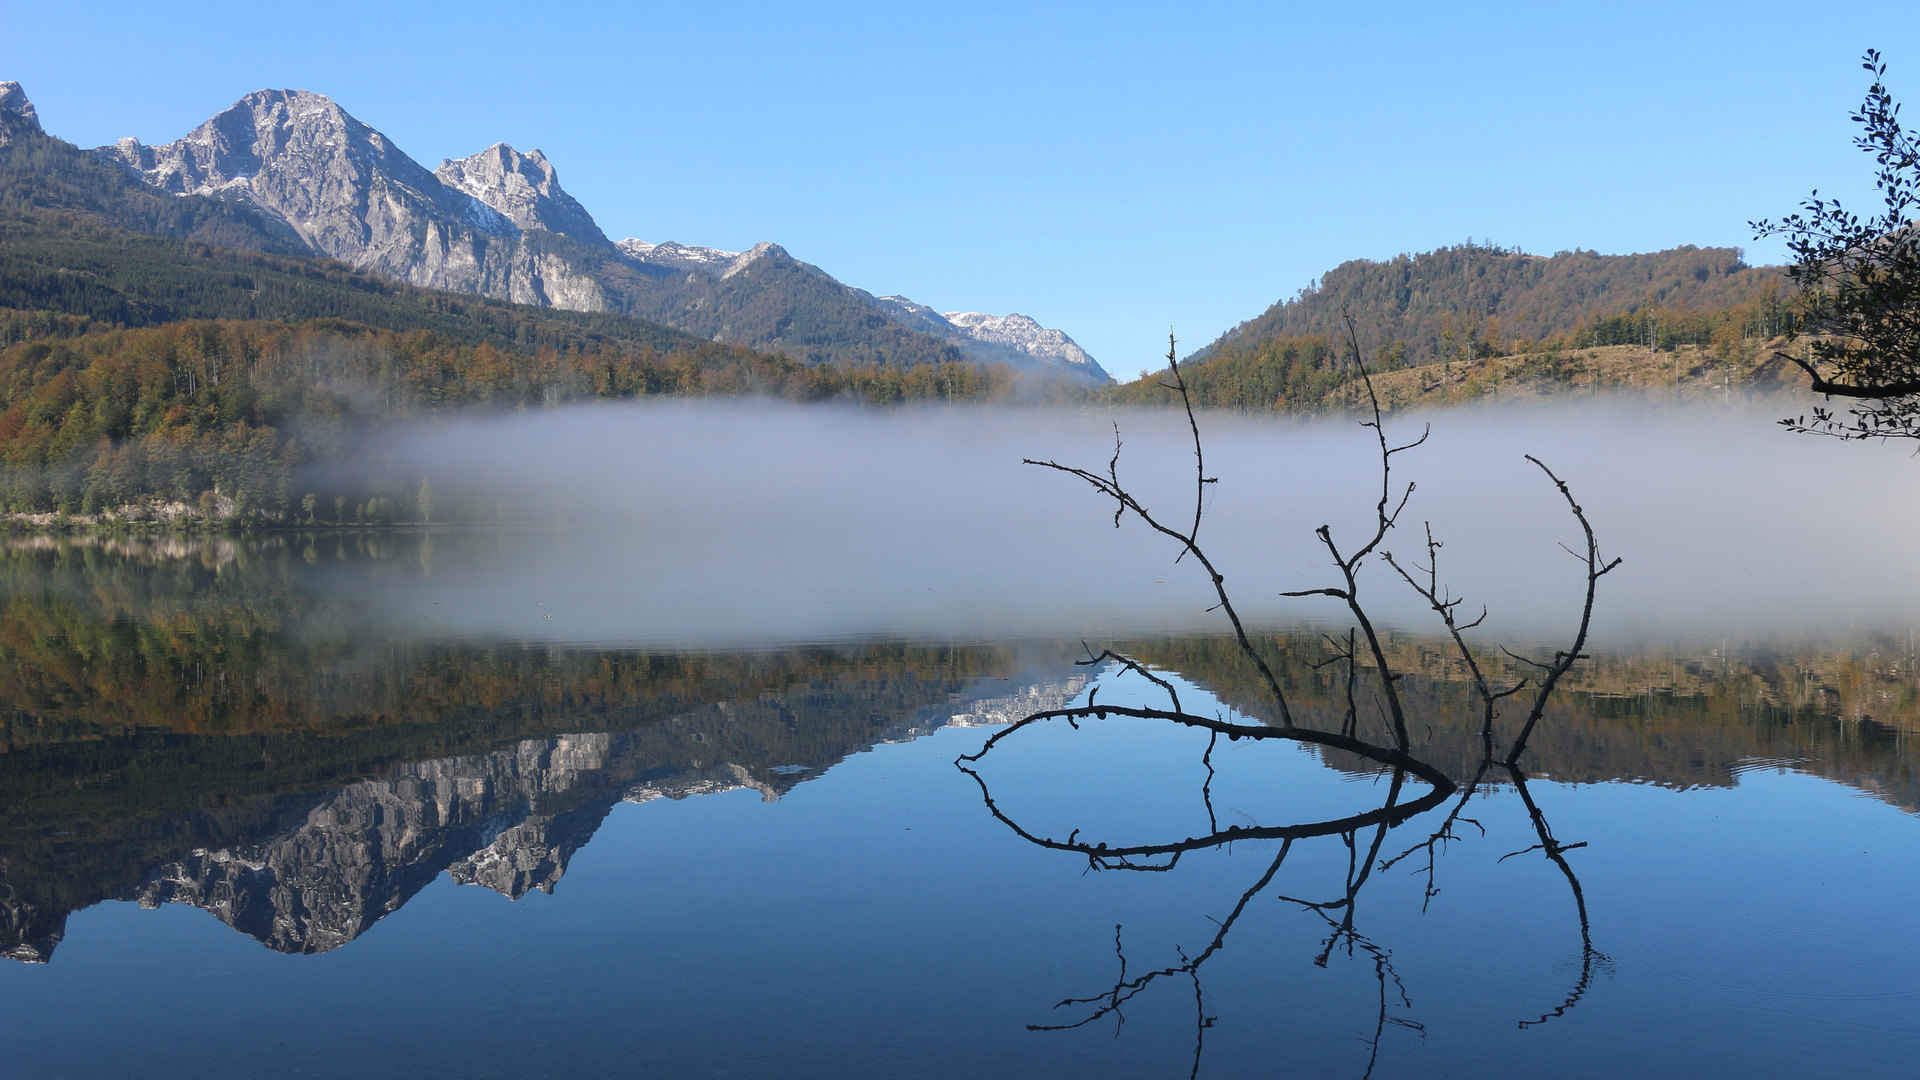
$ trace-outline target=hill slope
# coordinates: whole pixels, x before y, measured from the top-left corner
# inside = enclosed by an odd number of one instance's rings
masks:
[[[1589,251],[1564,252],[1547,257],[1470,243],[1384,261],[1354,260],[1340,265],[1294,298],[1277,302],[1263,314],[1239,325],[1188,358],[1192,362],[1228,352],[1246,352],[1278,338],[1344,338],[1341,310],[1351,312],[1363,349],[1396,351],[1400,361],[1409,364],[1508,352],[1516,341],[1541,341],[1573,333],[1596,318],[1650,307],[1694,311],[1732,308],[1786,295],[1788,289],[1782,268],[1746,266],[1736,249],[1683,247],[1649,254],[1605,256]]]

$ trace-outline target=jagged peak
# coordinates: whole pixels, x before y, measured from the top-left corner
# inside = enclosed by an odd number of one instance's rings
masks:
[[[40,130],[40,125],[34,105],[28,98],[19,82],[13,81],[0,81],[0,116],[16,117],[31,125],[34,130]]]
[[[461,159],[444,158],[439,168],[464,170],[486,168],[492,171],[516,173],[525,177],[528,165],[540,178],[542,183],[550,184],[557,183],[557,176],[550,162],[541,150],[536,148],[522,154],[506,141],[496,143],[477,153]]]
[[[129,136],[94,152],[126,164],[154,186],[179,194],[212,193],[240,185],[262,172],[298,159],[300,170],[313,170],[319,162],[336,156],[361,161],[432,198],[432,176],[376,130],[358,120],[325,95],[303,89],[264,89],[250,92],[176,141],[148,146]]]
[[[35,108],[18,82],[4,81],[0,83],[0,145],[6,144],[15,135],[24,130],[38,132],[42,130]]]
[[[204,141],[218,131],[231,131],[231,121],[242,115],[253,119],[255,128],[263,127],[262,121],[274,121],[283,126],[302,128],[318,124],[330,127],[351,127],[385,141],[384,136],[355,118],[327,95],[302,89],[261,89],[247,94],[190,133],[186,139]]]
[[[443,185],[465,194],[492,209],[521,229],[540,229],[603,245],[611,244],[585,208],[561,188],[555,168],[539,148],[523,154],[505,142],[499,142],[467,158],[443,160],[434,175]]]

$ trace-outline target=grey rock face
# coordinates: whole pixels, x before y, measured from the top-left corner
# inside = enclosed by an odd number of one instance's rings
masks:
[[[577,310],[604,310],[610,305],[601,285],[562,256],[522,241],[522,229],[510,215],[466,191],[450,188],[370,127],[358,121],[326,97],[305,90],[256,91],[176,142],[149,147],[130,137],[96,151],[128,166],[154,187],[171,193],[245,199],[287,223],[314,251],[416,285]],[[534,166],[528,166],[546,186],[548,203],[577,205]],[[511,183],[503,177],[490,194],[507,191]]]
[[[975,312],[941,312],[898,295],[872,298],[872,304],[910,328],[948,340],[978,360],[1005,364],[1017,370],[1065,378],[1096,385],[1107,384],[1113,380],[1095,360],[1062,331],[1044,327],[1030,317],[1017,314],[996,316]]]
[[[42,130],[34,107],[19,83],[11,81],[0,81],[0,145],[6,145],[19,130],[38,132]]]
[[[555,169],[538,148],[523,156],[506,143],[499,143],[465,159],[443,161],[434,175],[448,188],[465,193],[497,213],[520,230],[541,229],[605,247],[609,242],[583,206],[560,187]]]

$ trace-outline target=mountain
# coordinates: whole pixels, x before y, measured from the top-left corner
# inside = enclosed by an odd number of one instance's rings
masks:
[[[555,167],[538,149],[523,154],[503,142],[429,172],[384,136],[323,95],[301,90],[262,90],[249,94],[178,141],[152,146],[131,137],[93,151],[148,187],[187,202],[221,204],[255,211],[285,251],[288,238],[302,250],[340,260],[358,270],[427,288],[477,294],[518,303],[579,311],[620,313],[665,323],[708,339],[791,356],[808,364],[911,366],[972,360],[943,336],[905,327],[869,297],[768,242],[740,254],[671,243],[611,242],[582,205],[563,190]]]
[[[378,133],[323,96],[304,91],[256,91],[175,142],[149,147],[130,137],[94,153],[125,166],[153,188],[178,196],[234,200],[254,205],[285,225],[314,252],[378,274],[424,287],[479,294],[520,303],[588,311],[618,310],[608,288],[593,272],[594,260],[566,247],[527,242],[513,215],[525,212],[526,178],[516,172],[487,184],[485,168],[475,162],[473,187],[499,204],[445,184]]]
[[[876,306],[906,326],[949,342],[981,362],[1004,364],[1021,372],[1063,378],[1095,386],[1110,385],[1111,376],[1063,331],[1046,328],[1026,315],[995,316],[976,312],[939,312],[898,295],[872,298]]]

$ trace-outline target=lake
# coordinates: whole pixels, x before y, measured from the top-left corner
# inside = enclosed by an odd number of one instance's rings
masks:
[[[378,468],[432,480],[446,507],[492,504],[505,524],[180,536],[0,537],[0,1076],[1026,1077],[1912,1075],[1920,950],[1920,661],[1915,462],[1903,449],[1792,439],[1748,412],[1678,412],[1617,402],[1392,421],[1431,442],[1395,461],[1419,485],[1385,547],[1410,564],[1431,521],[1463,622],[1489,609],[1467,640],[1494,687],[1530,680],[1571,642],[1581,601],[1580,527],[1524,450],[1566,477],[1618,570],[1600,580],[1593,632],[1513,769],[1486,765],[1472,675],[1426,604],[1377,560],[1362,582],[1408,723],[1405,754],[1444,782],[1329,743],[1213,733],[1141,714],[1168,707],[1237,730],[1281,731],[1282,712],[1192,560],[1068,476],[1019,464],[1024,455],[1105,468],[1120,424],[1122,477],[1184,528],[1197,486],[1183,419],[1164,414],[665,407],[590,410],[447,425],[379,448]],[[1338,582],[1313,528],[1364,540],[1378,487],[1363,432],[1345,420],[1295,425],[1208,416],[1205,544],[1298,726],[1392,746],[1376,659],[1340,660],[1352,619],[1335,599],[1277,595]],[[1497,733],[1511,741],[1529,696],[1503,700]],[[1108,715],[1019,721],[1097,703]],[[1147,669],[1084,660],[1110,649]]]

